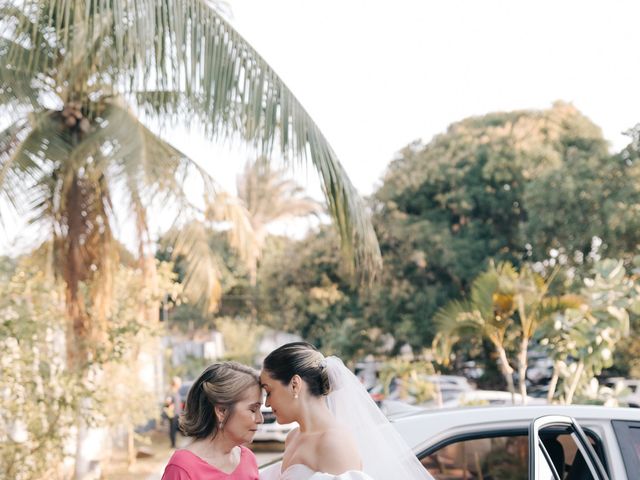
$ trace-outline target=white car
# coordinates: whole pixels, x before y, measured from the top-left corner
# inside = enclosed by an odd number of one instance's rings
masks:
[[[392,419],[393,424],[413,449],[422,463],[437,480],[496,480],[500,479],[589,480],[637,480],[640,476],[640,409],[611,408],[596,406],[571,406],[541,405],[537,406],[510,406],[469,408],[449,410],[431,410],[400,414]]]
[[[593,406],[574,406],[542,405],[538,406],[509,406],[464,408],[449,410],[420,410],[415,407],[404,409],[391,419],[394,426],[413,449],[420,461],[436,480],[637,480],[640,476],[640,409]]]
[[[254,441],[269,441],[284,442],[288,433],[299,424],[296,423],[282,424],[277,423],[275,416],[272,411],[271,407],[267,407],[262,404],[261,411],[264,419],[263,423],[259,425],[256,433],[254,437]]]

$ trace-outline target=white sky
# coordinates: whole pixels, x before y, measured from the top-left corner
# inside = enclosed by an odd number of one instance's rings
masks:
[[[555,99],[571,102],[603,129],[614,150],[627,144],[622,132],[640,121],[640,1],[628,1],[408,0],[230,0],[233,25],[259,52],[291,88],[327,136],[357,188],[365,195],[372,192],[396,152],[414,139],[429,140],[453,122],[472,115],[481,115],[494,111],[550,107]],[[239,165],[228,162],[212,162],[196,147],[192,153],[205,164],[211,164],[223,184],[231,188]]]
[[[613,0],[603,1],[433,0],[229,0],[233,25],[273,67],[323,130],[357,188],[365,195],[373,192],[394,153],[415,139],[429,140],[454,121],[495,111],[549,108],[554,100],[569,101],[600,126],[615,151],[627,143],[621,132],[640,121],[640,1]],[[223,186],[233,191],[236,176],[250,152],[212,146],[197,135],[178,130],[166,133],[167,138],[208,168]],[[315,175],[309,171],[309,185],[317,184]],[[0,249],[9,236],[0,234]]]

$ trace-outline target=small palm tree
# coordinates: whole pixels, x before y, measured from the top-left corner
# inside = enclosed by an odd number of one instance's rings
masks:
[[[513,315],[515,308],[512,294],[506,289],[501,289],[501,276],[508,275],[513,272],[509,264],[502,264],[496,268],[492,264],[489,270],[481,274],[472,282],[469,300],[452,301],[447,304],[436,313],[435,318],[437,333],[434,339],[434,350],[440,353],[441,358],[446,359],[452,348],[460,339],[476,336],[481,336],[488,339],[493,345],[500,359],[500,370],[512,395],[512,400],[515,404],[515,388],[513,380],[514,369],[509,361],[506,349],[506,336],[508,331],[513,325]]]
[[[510,362],[507,354],[508,346],[505,341],[510,331],[519,338],[518,345],[511,346],[517,352],[518,387],[523,403],[527,400],[526,375],[528,364],[528,347],[533,336],[543,323],[555,313],[576,306],[580,299],[571,295],[555,296],[549,295],[549,288],[558,271],[556,269],[546,279],[532,270],[530,265],[524,263],[519,272],[509,263],[504,262],[497,266],[491,265],[488,271],[481,274],[472,283],[470,299],[465,301],[452,301],[436,313],[437,332],[434,345],[437,352],[448,352],[459,339],[476,335],[486,338],[493,344],[500,359],[500,368],[514,399],[515,389],[513,378],[514,368]]]
[[[254,253],[254,257],[250,260],[249,265],[251,283],[255,285],[258,260],[264,247],[267,235],[267,228],[275,222],[297,217],[319,214],[323,210],[318,202],[304,194],[304,189],[291,179],[285,176],[285,171],[273,169],[268,162],[266,158],[262,157],[252,162],[247,162],[243,172],[237,179],[237,190],[238,196],[248,210],[249,220],[253,229],[257,248]]]

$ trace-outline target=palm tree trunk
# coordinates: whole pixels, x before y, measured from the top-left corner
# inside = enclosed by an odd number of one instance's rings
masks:
[[[496,346],[501,362],[501,370],[505,379],[507,383],[508,389],[512,396],[512,404],[515,404],[515,388],[513,380],[513,369],[509,363],[507,357],[504,347],[500,346]]]
[[[584,369],[584,362],[580,361],[575,372],[573,377],[568,391],[567,392],[565,399],[566,404],[571,404],[573,400],[574,395],[580,380]]]
[[[527,353],[528,351],[528,337],[523,336],[520,347],[519,359],[518,372],[519,376],[518,381],[519,385],[519,389],[522,399],[522,404],[525,405],[527,404],[527,396],[526,377],[526,373],[528,365]]]
[[[557,386],[559,378],[559,371],[558,362],[554,362],[553,373],[551,380],[549,384],[549,388],[547,396],[547,401],[550,405],[553,400]]]

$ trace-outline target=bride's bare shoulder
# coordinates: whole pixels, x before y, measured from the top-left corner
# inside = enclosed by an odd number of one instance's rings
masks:
[[[347,429],[336,427],[328,430],[323,433],[318,440],[316,447],[317,458],[321,460],[319,466],[323,472],[334,474],[340,474],[352,470],[358,470],[363,467],[355,440],[351,434]]]
[[[299,427],[296,427],[290,431],[287,435],[285,439],[285,448],[298,437],[299,433]]]

